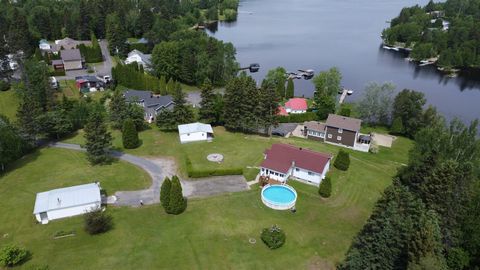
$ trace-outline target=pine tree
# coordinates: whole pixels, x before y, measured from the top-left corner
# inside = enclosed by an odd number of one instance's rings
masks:
[[[167,89],[167,85],[166,81],[165,76],[161,76],[159,84],[160,95],[167,95],[168,93]]]
[[[185,210],[187,206],[187,202],[185,198],[183,196],[181,184],[179,179],[177,176],[173,176],[172,181],[169,199],[167,213],[176,215],[180,214],[185,211]]]
[[[117,13],[114,13],[107,15],[106,22],[106,37],[109,43],[109,50],[111,55],[118,55],[123,56],[126,52],[127,48],[126,39],[127,41],[126,33],[127,33],[123,27],[120,19]]]
[[[109,159],[109,148],[111,145],[112,138],[110,133],[107,131],[107,127],[104,121],[104,118],[101,112],[97,111],[93,111],[90,116],[86,125],[84,129],[85,134],[84,135],[86,142],[85,147],[87,151],[87,158],[92,165],[106,163]]]
[[[244,88],[242,82],[242,74],[240,77],[234,78],[228,82],[226,86],[224,98],[225,104],[224,108],[225,110],[224,114],[225,128],[232,130],[240,130],[242,125],[241,124],[241,119],[243,116],[243,111],[241,105],[243,102],[244,92]]]
[[[173,100],[174,106],[172,113],[173,117],[174,120],[176,125],[184,124],[193,122],[194,118],[193,112],[192,111],[190,107],[186,104],[185,95],[182,91],[182,90],[179,84],[177,84],[177,86],[173,96]]]
[[[345,171],[348,170],[350,163],[349,153],[344,151],[345,150],[339,150],[338,154],[334,162],[334,165],[337,169]]]
[[[285,81],[283,80],[279,80],[277,83],[277,89],[276,87],[277,92],[277,95],[282,98],[285,98],[286,97],[285,88]]]
[[[27,56],[33,53],[34,45],[33,38],[30,33],[28,24],[27,19],[23,14],[18,8],[14,8],[11,16],[12,20],[8,31],[7,42],[11,52],[16,53],[19,51],[23,51]]]
[[[126,118],[127,110],[127,106],[125,98],[123,94],[118,90],[116,90],[113,94],[109,104],[109,116],[110,120],[112,123],[112,127],[118,129],[122,127],[124,119]]]
[[[201,94],[201,100],[200,105],[199,116],[200,120],[201,120],[207,123],[214,123],[216,119],[216,115],[215,104],[216,97],[213,91],[213,88],[211,84],[209,79],[206,79],[202,87]]]
[[[175,82],[172,77],[168,81],[167,85],[166,86],[166,90],[167,94],[171,94],[170,95],[174,93],[175,91]]]
[[[318,191],[320,196],[324,198],[328,198],[331,196],[332,186],[331,180],[330,177],[326,176],[325,179],[322,180]]]
[[[31,144],[35,143],[36,140],[41,128],[40,123],[38,120],[38,116],[41,115],[42,111],[38,103],[33,96],[29,95],[22,95],[22,99],[18,108],[17,113],[17,119],[20,132],[25,139]],[[23,85],[19,85],[19,89],[23,88]]]
[[[292,78],[289,78],[287,83],[286,96],[287,99],[292,98],[293,98],[295,94],[294,91],[294,83]]]
[[[140,141],[138,135],[135,125],[132,119],[126,119],[123,124],[122,133],[122,139],[123,145],[125,149],[132,149],[136,148],[140,145]]]
[[[168,177],[165,177],[164,181],[161,186],[160,195],[160,200],[161,204],[166,212],[169,204],[170,198],[170,194],[172,182],[171,181]]]
[[[278,97],[275,88],[271,86],[271,84],[266,83],[262,83],[262,87],[260,89],[260,97],[258,101],[261,108],[261,113],[257,116],[261,121],[267,135],[271,136],[272,126],[276,126],[278,123],[278,118],[277,114],[279,109]]]

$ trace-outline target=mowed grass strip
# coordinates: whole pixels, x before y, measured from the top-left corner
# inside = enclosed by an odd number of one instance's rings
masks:
[[[12,89],[11,89],[7,91],[0,91],[0,114],[7,116],[10,120],[12,122],[16,119],[16,115],[18,106],[19,104],[19,100],[14,90]]]

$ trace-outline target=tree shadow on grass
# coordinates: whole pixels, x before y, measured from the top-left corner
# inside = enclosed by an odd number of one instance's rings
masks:
[[[13,171],[17,169],[21,168],[31,162],[32,162],[36,161],[41,154],[40,153],[40,149],[37,149],[32,152],[23,156],[21,158],[10,164],[8,164],[3,172],[0,169],[0,179],[5,176],[6,176]]]

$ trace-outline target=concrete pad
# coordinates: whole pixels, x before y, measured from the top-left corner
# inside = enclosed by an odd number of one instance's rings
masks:
[[[376,133],[372,133],[372,137],[373,141],[376,145],[386,147],[391,148],[392,145],[394,140],[396,140],[396,137],[391,135],[385,134]]]

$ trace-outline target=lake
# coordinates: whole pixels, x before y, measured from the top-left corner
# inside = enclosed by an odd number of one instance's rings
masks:
[[[237,22],[231,23],[220,23],[215,32],[209,32],[216,38],[233,43],[237,50],[237,59],[242,66],[247,66],[251,63],[258,63],[262,66],[260,72],[251,74],[259,83],[270,69],[279,66],[285,67],[290,72],[298,69],[313,69],[317,72],[337,66],[343,74],[342,86],[355,90],[354,94],[347,98],[347,102],[359,99],[366,84],[371,81],[382,82],[393,82],[397,87],[397,91],[407,88],[424,92],[429,104],[436,106],[439,111],[449,119],[457,117],[467,122],[480,117],[480,76],[472,74],[464,74],[452,79],[442,75],[432,66],[419,67],[411,62],[406,61],[400,53],[381,49],[381,30],[388,27],[387,21],[398,15],[402,7],[418,4],[425,5],[429,0],[372,0],[366,1],[346,0],[241,0]],[[312,97],[314,89],[312,81],[295,80],[296,96]]]

